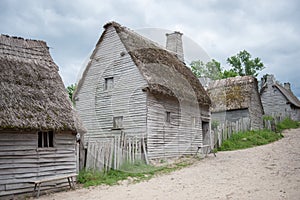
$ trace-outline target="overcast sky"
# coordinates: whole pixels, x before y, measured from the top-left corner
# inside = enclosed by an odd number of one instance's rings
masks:
[[[84,66],[103,30],[103,25],[109,21],[115,21],[133,30],[138,30],[148,28],[166,30],[176,30],[182,32],[185,36],[193,41],[212,58],[218,60],[226,68],[226,58],[236,54],[241,50],[247,50],[252,56],[261,58],[266,67],[260,76],[266,73],[273,74],[279,82],[291,82],[292,91],[300,98],[300,70],[299,66],[300,60],[300,0],[254,0],[250,1],[246,0],[194,0],[190,1],[186,0],[160,0],[156,1],[146,0],[118,0],[114,1],[82,0],[65,1],[61,0],[0,0],[0,33],[27,38],[43,40],[47,42],[54,60],[60,68],[60,73],[66,86],[77,81],[79,72]],[[188,58],[189,61],[194,58]]]

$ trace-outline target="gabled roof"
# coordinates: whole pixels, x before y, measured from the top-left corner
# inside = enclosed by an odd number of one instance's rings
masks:
[[[254,77],[250,76],[239,76],[235,77],[213,81],[211,81],[208,86],[208,92],[210,97],[212,101],[212,112],[216,112],[232,110],[243,109],[250,107],[251,100],[251,96],[253,93],[253,89],[257,89],[257,81]],[[262,106],[260,101],[260,105],[262,109]],[[259,96],[258,91],[257,94]]]
[[[1,35],[0,38],[0,128],[28,129],[69,130],[75,132],[85,130],[81,126],[76,114],[75,114],[70,101],[68,98],[63,82],[58,72],[58,67],[52,59],[50,54],[49,49],[44,41],[32,40],[16,37],[12,37],[5,35]]]
[[[148,84],[147,89],[151,92],[157,92],[174,96],[180,100],[188,99],[189,101],[198,100],[198,104],[209,105],[211,102],[209,97],[199,81],[187,66],[177,58],[175,54],[158,45],[152,41],[115,22],[109,22],[103,28],[107,28],[111,26],[115,29],[125,47],[141,73]]]
[[[294,95],[292,91],[285,88],[281,85],[277,83],[276,83],[272,86],[278,88],[279,91],[285,96],[289,103],[295,106],[296,107],[300,108],[300,102],[298,98]]]

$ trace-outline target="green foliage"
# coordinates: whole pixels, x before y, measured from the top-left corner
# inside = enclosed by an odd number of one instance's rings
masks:
[[[77,85],[75,84],[71,84],[69,87],[68,85],[66,89],[68,93],[70,99],[73,103],[74,104],[73,98],[73,94],[76,89]]]
[[[276,130],[279,132],[280,132],[286,129],[295,128],[299,128],[300,126],[299,122],[295,121],[293,121],[293,120],[289,118],[285,118],[283,121],[279,122],[276,126]]]
[[[168,173],[187,166],[192,163],[182,162],[172,165],[158,167],[144,164],[142,161],[138,161],[133,164],[127,163],[123,164],[120,168],[120,170],[112,170],[112,169],[107,172],[101,172],[89,169],[90,170],[81,170],[78,176],[78,182],[82,184],[86,187],[103,184],[108,185],[113,185],[118,184],[119,181],[126,180],[130,177],[134,182],[138,182],[143,180],[147,180],[158,174],[163,174]]]
[[[263,63],[262,63],[261,59],[257,57],[258,58],[251,59],[251,54],[245,50],[241,51],[238,54],[227,59],[227,63],[231,65],[232,69],[231,70],[241,76],[249,75],[252,76],[257,77],[259,72],[265,68]]]
[[[253,147],[270,143],[275,141],[283,137],[282,135],[268,130],[259,130],[257,131],[250,131],[234,133],[229,139],[224,141],[221,146],[221,147],[218,148],[218,150],[223,151],[242,149]]]
[[[223,75],[222,73],[222,78],[224,78],[235,77],[239,75],[239,74],[234,71],[231,69],[229,70],[224,70]]]
[[[191,65],[191,69],[194,74],[199,78],[200,77],[207,77],[213,80],[221,79],[223,77],[222,72],[221,64],[215,60],[213,58],[212,61],[209,62],[205,64],[201,61],[200,60],[196,61],[192,61],[190,65]]]
[[[199,60],[191,62],[191,69],[194,74],[199,78],[200,77],[207,77],[213,80],[223,79],[226,78],[238,76],[244,76],[248,75],[252,76],[257,77],[259,72],[265,68],[260,58],[256,58],[252,59],[250,53],[245,50],[241,51],[236,55],[228,58],[227,59],[227,63],[232,67],[228,70],[224,70],[221,66],[220,62],[217,61],[213,59],[210,62],[206,63],[206,64]]]

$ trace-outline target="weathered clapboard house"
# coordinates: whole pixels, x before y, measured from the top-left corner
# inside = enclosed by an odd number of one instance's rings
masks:
[[[287,117],[297,121],[300,121],[300,102],[298,98],[294,95],[291,89],[290,83],[284,83],[284,85],[282,85],[278,82],[275,80],[274,75],[267,75],[261,79],[261,86],[260,93],[262,102],[264,109],[266,115],[275,117],[279,117],[283,119]]]
[[[167,45],[170,50],[165,49],[152,41],[115,22],[105,24],[104,30],[92,54],[74,95],[77,109],[88,131],[84,138],[86,149],[93,142],[119,135],[140,138],[142,151],[149,160],[158,158],[175,157],[185,154],[195,153],[198,146],[205,142],[209,142],[210,100],[206,92],[198,80],[182,61],[183,55],[181,40],[181,33],[177,32],[166,35],[169,39]],[[176,49],[180,51],[172,52]]]
[[[208,90],[207,90],[212,101],[212,120],[217,122],[219,124],[234,124],[234,129],[241,130],[248,130],[259,129],[263,128],[263,123],[262,116],[264,112],[263,109],[258,90],[258,83],[255,77],[249,76],[239,76],[230,78],[212,81],[208,84]]]
[[[20,193],[32,192],[34,185],[28,181],[71,173],[76,173],[76,168],[75,145],[76,141],[75,136],[78,130],[83,130],[80,126],[78,119],[74,112],[70,101],[65,90],[62,80],[58,72],[58,67],[51,58],[46,42],[2,35],[0,37],[0,199],[5,197],[14,198],[13,196]],[[41,190],[56,189],[66,185],[66,180],[48,184],[44,184]]]

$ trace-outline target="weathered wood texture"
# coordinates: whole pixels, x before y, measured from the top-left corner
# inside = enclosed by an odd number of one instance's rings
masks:
[[[160,95],[154,95],[149,93],[148,98],[147,130],[147,143],[148,157],[151,159],[173,157],[177,157],[183,155],[192,154],[196,152],[198,147],[202,144],[202,136],[201,119],[199,106],[194,103],[182,102],[179,103],[177,99]],[[167,122],[166,117],[166,112],[170,112],[170,122]]]
[[[137,68],[131,59],[120,39],[114,29],[112,27],[107,29],[107,32],[98,44],[95,49],[88,67],[85,72],[84,80],[75,98],[76,100],[76,107],[84,124],[88,131],[85,135],[85,148],[87,148],[87,144],[102,138],[105,134],[109,137],[117,132],[113,128],[113,117],[123,116],[123,127],[128,135],[139,135],[142,133],[146,133],[146,95],[142,90],[146,83],[140,74]],[[105,78],[108,78],[113,76],[113,88],[109,90],[105,90]],[[125,55],[121,55],[122,51]]]
[[[32,192],[34,185],[28,183],[29,180],[36,178],[40,178],[57,175],[76,173],[75,142],[75,136],[70,133],[59,133],[55,134],[54,144],[54,148],[37,148],[37,133],[32,132],[28,133],[19,133],[15,131],[5,131],[1,133],[0,142],[0,196],[13,195],[21,193]],[[56,182],[50,182],[44,185],[41,189],[43,191],[50,189],[57,189],[68,185],[67,181],[58,181]]]
[[[233,134],[241,131],[245,131],[250,130],[251,124],[249,117],[242,117],[237,120],[233,121],[226,120],[226,119],[220,124],[212,129],[212,133],[214,136],[214,147],[220,147],[225,140],[229,139],[232,135]]]
[[[261,98],[264,109],[266,115],[274,117],[281,117],[283,118],[288,117],[294,120],[300,120],[300,109],[293,106],[293,105],[289,104],[287,99],[280,91],[277,87],[273,87],[272,85],[276,83],[270,81],[266,83],[268,84],[261,93]]]
[[[128,135],[122,131],[119,135],[98,139],[98,141],[93,141],[88,143],[87,156],[87,168],[95,169],[100,171],[103,170],[107,171],[110,169],[120,169],[121,166],[126,163],[134,163],[138,161],[148,160],[145,158],[146,154],[144,154],[144,148],[145,144],[143,138],[139,138],[135,136]]]

